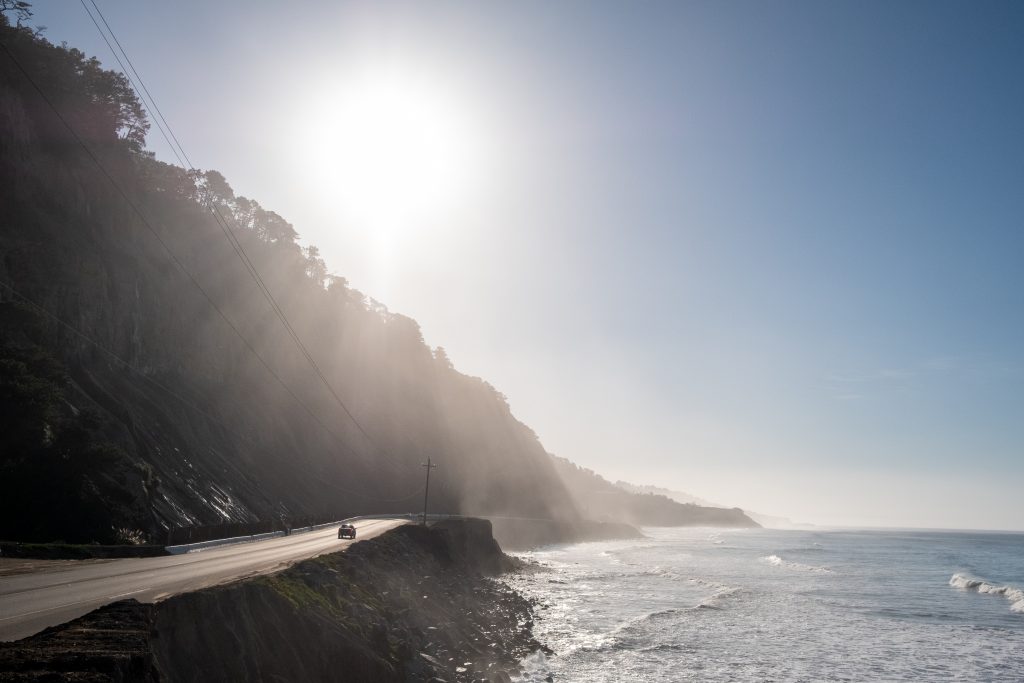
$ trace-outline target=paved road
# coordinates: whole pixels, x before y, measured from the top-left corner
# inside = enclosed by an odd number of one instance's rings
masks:
[[[39,571],[0,578],[0,641],[16,640],[82,615],[98,607],[120,599],[133,598],[142,602],[155,602],[172,595],[279,570],[295,562],[347,547],[354,541],[337,539],[337,526],[324,529],[256,542],[215,547],[198,552],[166,557],[121,559],[102,562],[68,562]],[[406,522],[402,520],[365,520],[355,523],[359,540],[373,537]]]

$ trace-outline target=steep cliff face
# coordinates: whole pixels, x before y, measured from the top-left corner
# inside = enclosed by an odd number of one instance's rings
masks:
[[[11,27],[0,12],[0,37],[9,51],[0,62],[0,398],[6,425],[0,436],[0,539],[11,540],[125,543],[163,540],[168,527],[328,514],[338,516],[416,510],[422,494],[422,462],[429,458],[439,466],[431,486],[433,511],[554,520],[565,530],[580,527],[579,496],[571,496],[534,432],[514,417],[504,397],[487,382],[456,371],[442,350],[427,347],[414,320],[395,314],[328,273],[315,248],[298,246],[296,230],[280,216],[235,193],[220,173],[192,171],[159,162],[144,150],[146,117],[126,80],[73,48],[55,46],[27,30]],[[629,522],[648,524],[671,518],[632,504]]]
[[[1,456],[19,520],[0,529],[0,536],[25,539],[24,519],[41,520],[29,538],[85,541],[135,535],[159,539],[166,526],[333,512],[345,514],[416,509],[421,495],[421,462],[430,456],[439,467],[431,494],[437,511],[576,517],[536,435],[513,417],[502,396],[486,383],[455,371],[444,354],[425,345],[415,321],[393,314],[336,278],[327,278],[315,251],[300,248],[287,221],[232,192],[218,173],[195,174],[155,161],[127,138],[118,116],[132,97],[110,85],[112,75],[74,51],[2,25],[4,42],[89,148],[87,153],[10,60],[0,60],[0,322],[0,361],[20,374],[6,378],[8,403],[35,406],[19,443]],[[229,216],[230,229],[345,407],[339,405],[291,339],[210,212]],[[56,505],[65,521],[83,510],[108,509],[110,519],[84,525],[45,519],[48,507],[31,503],[48,489],[43,459],[55,467],[78,468]],[[53,440],[74,432],[78,441],[58,448]],[[25,358],[45,358],[46,373]]]
[[[435,677],[449,681],[507,681],[522,657],[541,647],[531,636],[532,610],[527,601],[500,582],[487,578],[515,564],[495,543],[486,520],[442,522],[431,528],[403,526],[375,539],[355,544],[346,551],[304,562],[277,574],[175,597],[152,606],[131,601],[116,603],[72,622],[16,643],[0,644],[0,681],[43,680],[176,681],[426,681]]]

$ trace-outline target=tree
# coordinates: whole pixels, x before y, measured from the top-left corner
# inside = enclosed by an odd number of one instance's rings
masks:
[[[20,27],[31,18],[33,14],[30,3],[18,0],[0,0],[0,15],[13,14],[16,19],[16,26]]]
[[[324,287],[324,282],[327,277],[327,269],[325,261],[320,256],[319,250],[315,245],[311,245],[304,249],[305,263],[305,274],[320,287]]]
[[[214,170],[202,172],[196,171],[192,173],[196,187],[198,201],[208,207],[228,207],[235,199],[234,192],[222,174]]]
[[[141,152],[145,145],[145,139],[150,126],[145,110],[136,95],[127,77],[121,73],[105,70],[97,58],[88,58],[79,49],[71,48],[66,51],[80,77],[80,83],[85,84],[85,95],[94,111],[98,110],[105,115],[97,119],[89,118],[84,122],[105,123],[112,128],[112,132],[117,138],[126,143],[132,151]]]
[[[436,362],[445,369],[453,369],[454,367],[444,348],[439,345],[433,352],[433,356]]]
[[[256,200],[250,200],[243,196],[236,196],[232,208],[232,213],[236,223],[240,227],[255,230],[255,223],[257,212],[262,209]]]
[[[292,225],[277,213],[259,208],[256,212],[254,226],[258,236],[265,241],[272,243],[280,243],[293,244],[298,236]]]

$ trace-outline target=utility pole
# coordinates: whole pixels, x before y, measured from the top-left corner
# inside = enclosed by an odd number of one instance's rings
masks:
[[[423,525],[426,526],[427,520],[427,510],[429,491],[429,478],[431,469],[437,468],[437,465],[431,463],[431,459],[428,457],[427,463],[421,465],[426,469],[426,482],[424,500]]]

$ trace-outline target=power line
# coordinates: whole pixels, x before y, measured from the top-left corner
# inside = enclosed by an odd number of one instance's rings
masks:
[[[86,144],[30,75],[21,63],[14,55],[5,43],[0,42],[0,46],[41,97],[118,193],[135,213],[178,267],[201,293],[206,300],[267,371],[310,416],[319,425],[341,443],[345,442],[332,430],[306,405],[271,367],[221,309],[216,304],[207,292],[160,236],[157,230],[149,221],[136,204],[132,201],[106,168]]]
[[[158,388],[181,403],[217,425],[234,436],[267,453],[272,453],[266,446],[235,430],[218,418],[208,412],[191,400],[140,370],[127,360],[75,326],[69,323],[3,281],[0,281],[0,286],[44,316],[52,320],[154,386]],[[384,498],[369,496],[364,493],[348,489],[329,482],[337,489],[369,501],[386,502],[401,502],[419,495],[419,488],[409,495],[399,498]],[[238,468],[232,461],[232,467]]]
[[[186,166],[186,160],[188,169],[192,167],[191,162],[185,154],[184,149],[178,144],[177,146],[185,157],[184,162],[175,148],[175,147],[167,137],[168,132],[176,144],[178,142],[165,118],[157,105],[155,100],[150,93],[118,39],[94,0],[90,1],[96,12],[110,33],[111,37],[128,63],[132,74],[134,75],[142,89],[148,97],[153,109],[157,114],[159,118],[167,128],[167,133],[164,133],[164,129],[156,119],[154,120],[169,145],[182,166]],[[85,4],[84,0],[80,0],[83,7],[89,15],[97,29],[105,41],[127,77],[131,80],[130,76],[118,57],[116,52],[107,40],[105,35],[96,22],[88,8]],[[142,96],[138,87],[135,87],[136,93]]]
[[[215,203],[210,202],[208,206],[222,232],[278,318],[288,334],[326,389],[370,445],[397,467],[402,467],[391,455],[372,438],[335,390],[292,325],[240,241],[232,231],[227,220]],[[194,173],[198,173],[187,154],[125,50],[94,0],[89,0],[116,45],[139,85],[135,85],[130,74],[83,0],[79,0],[108,46],[138,95],[146,103],[146,97],[160,120],[154,117],[154,122],[179,161]]]
[[[114,48],[107,36],[103,31],[85,3],[85,0],[79,0],[94,25],[107,45],[118,64],[121,66],[122,72],[138,95],[142,97],[139,89],[132,77],[133,72],[138,79],[138,75],[132,66],[131,74]],[[179,161],[184,167],[185,163],[172,144],[160,122],[154,119],[158,129],[161,133],[168,145]],[[117,42],[116,36],[111,32],[111,37]],[[106,22],[101,13],[100,16],[106,26]],[[149,103],[143,100],[144,104],[149,105]],[[99,13],[98,6],[95,10]],[[125,58],[127,61],[127,57],[125,54]],[[138,80],[141,84],[141,79]],[[145,91],[148,95],[148,90]],[[143,88],[145,87],[143,83]]]

